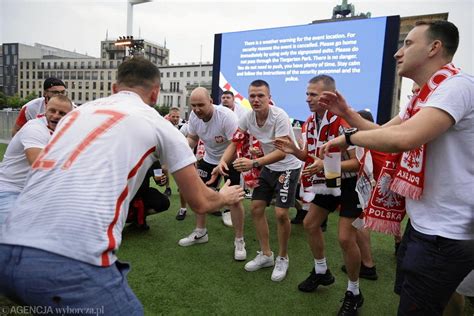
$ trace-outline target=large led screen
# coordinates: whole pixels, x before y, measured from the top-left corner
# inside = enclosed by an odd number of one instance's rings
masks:
[[[396,51],[399,31],[399,16],[364,19],[350,19],[338,21],[286,27],[215,34],[213,81],[213,98],[219,100],[220,93],[225,90],[230,90],[237,94],[237,100],[248,106],[247,93],[249,83],[257,79],[262,79],[270,83],[273,104],[285,109],[290,117],[299,120],[304,120],[310,115],[305,94],[308,80],[317,75],[324,74],[332,76],[336,81],[337,90],[345,96],[349,104],[357,109],[369,109],[380,124],[386,121],[390,118],[394,80],[395,62],[393,56]]]

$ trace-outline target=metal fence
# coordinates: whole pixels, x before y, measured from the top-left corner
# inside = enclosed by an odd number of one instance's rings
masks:
[[[6,110],[0,110],[0,143],[7,143],[10,141],[11,137],[11,132],[17,117],[19,113],[19,111]]]

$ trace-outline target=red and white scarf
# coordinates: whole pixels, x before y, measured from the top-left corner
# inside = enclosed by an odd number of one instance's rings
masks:
[[[424,182],[424,176],[426,153],[426,143],[420,147],[403,153],[396,171],[394,180],[391,185],[391,190],[401,195],[415,200],[419,200],[423,192]],[[444,66],[432,75],[425,85],[421,88],[419,93],[413,96],[403,117],[403,121],[410,119],[421,109],[421,105],[426,103],[431,95],[442,82],[448,78],[459,73],[460,70],[451,63]]]
[[[302,128],[302,134],[304,142],[307,144],[308,154],[303,167],[306,168],[314,162],[314,159],[309,156],[310,154],[318,157],[320,148],[323,144],[339,135],[339,127],[345,123],[342,119],[330,112],[326,111],[323,116],[319,130],[317,127],[316,114],[313,114],[307,119]],[[301,184],[300,195],[303,201],[307,202],[311,202],[316,194],[320,194],[338,196],[341,194],[340,188],[328,188],[325,182],[324,171],[321,171],[311,176],[301,176]],[[336,147],[334,150],[338,150]]]
[[[257,139],[246,132],[242,132],[241,130],[237,130],[233,135],[232,142],[236,143],[236,153],[238,158],[243,158],[254,159],[262,157],[253,155],[250,150],[251,145],[257,152],[263,153],[260,143]],[[250,188],[256,188],[259,184],[258,178],[260,174],[261,168],[251,168],[251,169],[242,173],[246,186]]]
[[[359,200],[364,211],[362,215],[364,223],[364,227],[378,232],[395,235],[400,235],[400,225],[405,215],[405,198],[389,189],[401,154],[391,154],[374,151],[364,150],[362,157],[356,155],[360,163],[360,167],[356,189],[359,195]]]

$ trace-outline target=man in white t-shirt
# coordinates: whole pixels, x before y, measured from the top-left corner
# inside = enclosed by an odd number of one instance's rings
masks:
[[[408,107],[381,128],[361,118],[347,103],[339,93],[324,92],[320,99],[320,104],[345,119],[351,125],[363,131],[352,130],[324,145],[323,153],[333,146],[344,148],[349,144],[385,152],[403,152],[391,189],[406,196],[406,207],[410,220],[398,251],[397,276],[395,291],[400,294],[399,315],[441,315],[446,304],[458,285],[474,267],[474,196],[471,191],[474,186],[474,173],[473,169],[474,153],[472,149],[474,136],[474,78],[462,72],[451,63],[459,42],[459,34],[456,26],[448,21],[419,22],[408,34],[403,45],[395,55],[399,75],[413,80],[421,89],[412,99]]]
[[[221,100],[221,105],[226,107],[232,110],[236,115],[238,119],[244,116],[244,115],[251,110],[236,102],[235,103],[235,98],[232,91],[227,90],[222,93]],[[232,226],[232,223],[229,212],[223,212],[222,217],[223,221],[226,226]],[[246,186],[242,176],[241,177],[241,183],[246,193],[249,192],[246,188]]]
[[[192,110],[189,119],[188,133],[187,137],[190,147],[194,148],[200,139],[204,144],[205,150],[204,158],[198,161],[197,168],[202,181],[211,187],[216,188],[220,179],[211,179],[212,172],[219,162],[226,148],[232,140],[233,136],[237,130],[238,122],[236,115],[228,108],[214,105],[207,89],[199,87],[192,91],[190,98],[190,103]],[[246,255],[245,244],[243,235],[244,219],[244,209],[241,201],[232,205],[228,205],[232,219],[235,234],[234,247],[234,260],[246,260]],[[180,240],[179,245],[184,246],[188,246],[200,243],[204,243],[208,241],[208,235],[206,227],[206,214],[200,215],[196,214],[196,228],[190,235]],[[231,184],[238,185],[240,182],[240,173],[231,168],[225,178],[230,180]]]
[[[259,179],[259,186],[253,190],[251,206],[253,219],[260,245],[260,250],[255,258],[245,265],[245,271],[254,271],[267,267],[275,266],[271,277],[272,281],[282,281],[285,277],[289,266],[288,251],[288,243],[291,231],[291,226],[287,210],[295,204],[295,193],[301,167],[301,163],[294,155],[287,155],[273,146],[274,139],[290,137],[295,142],[293,130],[288,115],[281,109],[275,106],[270,106],[270,88],[267,82],[260,80],[254,80],[249,87],[249,100],[253,110],[239,119],[239,130],[254,136],[261,144],[264,155],[258,159],[238,158],[233,163],[233,167],[240,172],[244,172],[254,168],[262,167]],[[272,200],[275,195],[275,213],[277,220],[277,227],[279,246],[279,251],[275,264],[274,256],[269,243],[269,229],[265,214],[265,210]],[[226,150],[215,171],[221,174],[226,172],[236,151],[236,145],[233,141]]]
[[[46,145],[50,138],[53,131],[61,118],[73,109],[72,102],[65,96],[59,95],[51,98],[46,108],[45,115],[42,117],[30,120],[24,126],[11,140],[4,154],[3,160],[0,164],[0,225],[3,223],[17,197],[24,187],[30,167],[40,152]]]
[[[12,131],[12,135],[15,135],[22,126],[25,125],[28,120],[34,119],[42,115],[45,111],[46,105],[50,99],[52,97],[56,95],[67,95],[66,87],[63,81],[56,78],[51,77],[46,79],[43,84],[43,96],[32,100],[27,103],[22,107],[14,125]]]
[[[113,95],[83,105],[62,119],[48,144],[34,162],[24,189],[20,194],[0,232],[0,294],[11,298],[26,305],[99,308],[111,315],[143,315],[143,307],[127,284],[126,275],[129,265],[118,262],[116,255],[121,241],[129,205],[150,166],[158,159],[167,165],[186,199],[196,213],[206,213],[227,204],[238,203],[243,197],[243,190],[239,187],[224,186],[218,193],[207,188],[198,177],[194,164],[195,158],[182,134],[152,108],[158,98],[160,83],[160,70],[145,58],[136,57],[123,62],[118,68],[117,81],[113,86]]]
[[[231,91],[225,90],[227,91],[224,91],[221,97],[221,104],[226,107],[232,110],[236,115],[239,119],[245,115],[247,115],[245,114],[251,110],[247,108],[246,108],[241,104],[237,102],[235,102],[235,98],[233,92]]]

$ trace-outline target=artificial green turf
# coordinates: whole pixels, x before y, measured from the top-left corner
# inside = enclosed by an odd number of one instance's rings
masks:
[[[177,241],[191,232],[194,227],[194,216],[190,211],[184,221],[178,221],[174,218],[179,207],[179,197],[173,185],[172,205],[169,211],[148,217],[149,231],[142,232],[130,227],[125,228],[123,241],[119,254],[119,259],[131,262],[132,270],[129,275],[129,284],[144,305],[146,315],[165,314],[191,314],[195,315],[216,314],[259,315],[263,314],[280,315],[307,315],[311,314],[324,315],[336,314],[347,285],[346,275],[339,269],[342,264],[342,256],[337,240],[337,214],[330,215],[328,230],[325,234],[326,240],[328,264],[336,279],[336,283],[328,287],[321,287],[314,293],[302,293],[297,290],[297,284],[307,277],[314,263],[306,240],[306,236],[302,225],[292,225],[292,233],[289,246],[290,267],[286,279],[281,282],[274,282],[270,280],[272,269],[268,268],[253,272],[246,272],[243,268],[245,262],[237,262],[233,260],[233,230],[223,225],[220,217],[208,216],[209,243],[180,248]],[[380,280],[375,281],[361,280],[361,288],[366,301],[360,311],[360,315],[395,315],[399,298],[392,292],[395,266],[395,258],[392,237],[373,233],[372,239],[373,251]],[[246,214],[245,236],[248,259],[252,259],[258,249],[253,225],[251,220],[249,200],[245,200]],[[276,228],[272,208],[268,208],[267,215],[269,221],[272,250],[277,251]],[[291,209],[291,218],[296,210]]]

